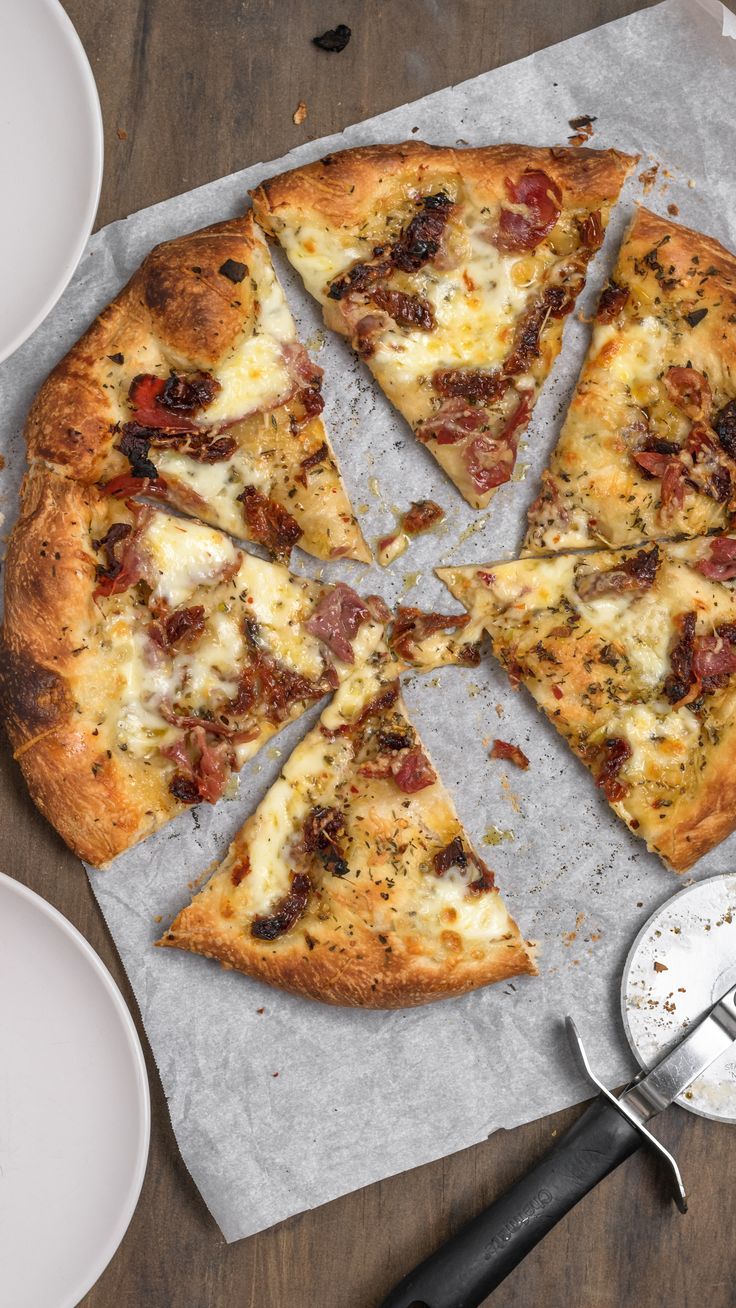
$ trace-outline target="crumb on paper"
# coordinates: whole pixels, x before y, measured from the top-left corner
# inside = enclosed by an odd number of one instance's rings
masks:
[[[563,934],[562,938],[565,945],[568,946],[577,940],[579,931],[585,919],[585,914],[582,912],[578,912],[576,917],[574,929],[569,932]],[[573,960],[574,963],[580,960]]]
[[[594,134],[593,127],[593,123],[597,121],[596,116],[592,116],[587,114],[583,114],[569,120],[568,123],[574,134],[568,137],[568,140],[571,145],[580,146],[585,144]]]
[[[672,202],[667,205],[667,210],[668,214],[674,217],[678,217],[680,211],[678,205]]]
[[[525,771],[529,768],[530,762],[528,758],[522,750],[514,744],[495,738],[489,757],[492,759],[498,759],[510,762],[520,770]]]
[[[402,586],[402,592],[404,595],[417,586],[422,579],[423,575],[421,572],[409,572],[404,575]]]
[[[500,703],[496,703],[494,707],[495,707],[495,711],[497,715],[500,719],[504,717],[504,706]]]
[[[387,567],[407,550],[409,543],[409,539],[405,532],[399,530],[379,538],[376,542],[375,557],[380,566]]]
[[[482,838],[482,844],[490,846],[496,846],[505,841],[512,841],[515,839],[514,832],[509,829],[500,829],[492,824],[486,831]]]
[[[121,127],[117,127],[117,136],[120,141],[125,141],[128,139],[128,135],[127,130]]]
[[[667,965],[664,964],[657,960],[655,960],[653,964],[654,971],[658,973],[666,972],[668,969]]]
[[[689,189],[695,189],[696,187],[696,183],[694,179],[689,179],[687,183]]]
[[[658,163],[654,162],[650,167],[642,171],[638,176],[638,180],[642,184],[645,194],[649,194],[656,182],[660,166]]]
[[[297,106],[292,116],[294,124],[301,125],[306,120],[308,113],[307,105],[304,101],[300,101]]]
[[[445,510],[433,500],[427,500],[412,501],[409,508],[401,514],[400,524],[401,530],[411,537],[427,533],[440,526],[445,521]]]
[[[265,1012],[265,1008],[261,1007],[256,1010],[257,1014],[261,1015]]]
[[[515,813],[522,814],[522,809],[520,797],[512,790],[508,777],[504,774],[501,775],[501,786]]]
[[[311,335],[306,342],[306,348],[311,351],[316,352],[322,351],[326,343],[326,333],[321,329],[316,329]]]
[[[5,466],[5,461],[4,457],[0,454],[0,470],[2,470]]]
[[[350,28],[345,24],[338,24],[334,29],[330,29],[312,38],[312,43],[319,49],[331,53],[341,53],[349,43],[352,33]]]

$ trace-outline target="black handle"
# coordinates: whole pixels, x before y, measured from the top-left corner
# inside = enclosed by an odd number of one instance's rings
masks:
[[[413,1271],[390,1293],[381,1308],[477,1308],[548,1232],[582,1198],[642,1144],[641,1136],[603,1096],[599,1096],[537,1166]]]

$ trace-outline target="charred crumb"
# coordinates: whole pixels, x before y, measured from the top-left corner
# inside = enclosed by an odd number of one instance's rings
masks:
[[[335,29],[330,29],[312,39],[312,43],[318,48],[326,52],[339,53],[345,49],[351,38],[351,30],[346,24],[338,24]]]
[[[574,145],[582,145],[592,137],[593,133],[593,123],[597,121],[596,117],[591,115],[583,114],[568,120],[569,125],[575,135],[568,137],[569,142]]]

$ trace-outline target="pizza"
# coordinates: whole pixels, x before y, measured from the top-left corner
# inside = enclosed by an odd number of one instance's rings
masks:
[[[736,352],[736,257],[712,239],[641,208],[623,244],[612,277],[600,296],[589,352],[539,495],[531,509],[524,553],[537,553],[603,544],[617,546],[663,536],[695,536],[731,526],[736,505],[736,380],[733,363]]]
[[[736,534],[590,553],[570,553],[438,570],[443,582],[490,634],[494,653],[515,686],[522,683],[595,778],[596,784],[628,827],[677,872],[688,868],[736,828],[736,798],[731,786],[736,740]]]
[[[456,149],[412,143],[368,146],[341,152],[267,180],[253,194],[256,219],[279,242],[311,293],[322,304],[327,325],[348,337],[386,394],[472,507],[485,507],[496,489],[511,478],[519,442],[541,387],[560,348],[563,325],[583,285],[588,261],[602,243],[611,206],[635,160],[615,151],[517,146]]]
[[[364,601],[344,582],[329,586],[291,575],[285,566],[244,553],[230,537],[204,524],[131,499],[128,503],[35,465],[24,485],[21,515],[8,545],[5,579],[6,611],[0,655],[0,697],[12,746],[35,802],[79,857],[101,866],[190,805],[233,793],[237,770],[282,726],[332,690],[374,652],[389,611],[376,596]]]
[[[235,839],[221,865],[158,943],[192,951],[298,994],[334,1004],[389,1008],[422,1004],[535,969],[531,954],[505,907],[491,871],[475,853],[451,801],[403,705],[394,663],[376,657],[355,670],[342,684],[316,726],[295,749],[278,778]]]
[[[323,560],[345,556],[370,562],[370,554],[356,521],[322,421],[321,371],[297,338],[295,325],[263,239],[250,214],[162,244],[152,251],[128,284],[56,367],[34,400],[25,426],[29,458],[83,483],[105,483],[110,492],[128,496],[138,493],[164,501],[239,538],[260,543],[275,557],[286,562],[295,543]]]

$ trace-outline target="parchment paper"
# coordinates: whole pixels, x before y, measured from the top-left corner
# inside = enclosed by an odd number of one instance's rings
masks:
[[[243,772],[238,799],[194,810],[90,880],[134,988],[168,1100],[174,1129],[185,1161],[227,1240],[235,1240],[370,1182],[441,1156],[586,1097],[588,1088],[575,1069],[561,1027],[565,1013],[574,1014],[600,1074],[613,1085],[635,1070],[621,1030],[617,994],[624,956],[641,923],[679,884],[612,815],[584,771],[524,693],[514,694],[489,657],[478,670],[451,669],[406,681],[409,708],[472,836],[497,873],[504,896],[528,936],[538,940],[541,975],[421,1009],[394,1013],[340,1010],[289,997],[196,957],[153,949],[152,943],[264,793],[316,712],[290,727]],[[646,203],[661,212],[676,203],[682,219],[736,248],[736,187],[733,174],[733,106],[736,101],[736,46],[709,12],[679,0],[670,1],[324,139],[120,221],[92,237],[75,279],[55,310],[24,347],[0,369],[5,458],[2,508],[10,525],[23,463],[20,430],[31,396],[47,372],[155,243],[240,211],[248,189],[268,174],[347,146],[419,136],[436,143],[566,142],[570,117],[596,116],[593,144],[642,152],[641,170],[661,164]],[[435,564],[487,560],[515,553],[539,474],[554,443],[586,342],[588,329],[576,319],[566,326],[563,354],[545,391],[520,456],[520,478],[502,489],[486,513],[471,512],[390,408],[342,341],[323,335],[318,312],[279,255],[277,264],[302,333],[325,370],[326,420],[369,541],[386,532],[411,498],[433,497],[448,511],[444,531],[420,539],[388,572],[335,564],[331,574],[395,600],[451,609],[455,605],[431,573]],[[583,311],[593,303],[642,186],[631,183],[591,271]],[[486,742],[497,735],[521,745],[532,761],[527,774],[489,762]],[[696,878],[732,868],[736,848],[732,838],[696,867]],[[319,566],[296,551],[295,566],[316,573]]]

